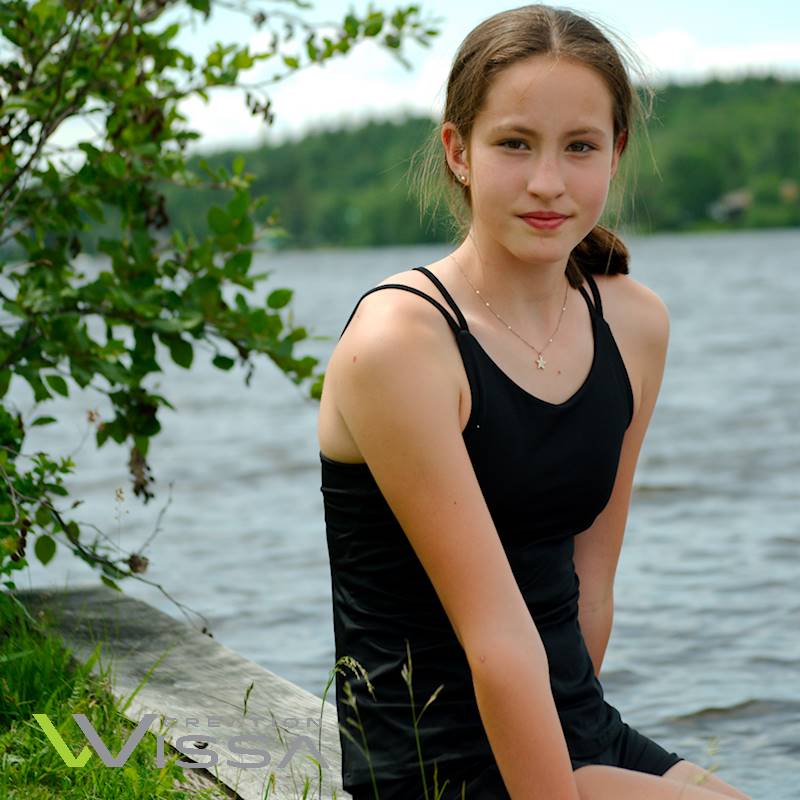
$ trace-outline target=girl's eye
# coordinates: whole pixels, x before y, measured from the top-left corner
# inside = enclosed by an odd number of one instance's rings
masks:
[[[597,148],[596,147],[586,142],[575,142],[570,145],[570,147],[578,145],[587,149],[575,151],[572,152],[586,153]],[[525,143],[520,140],[505,140],[500,143],[501,148],[507,146],[505,145],[523,144]],[[518,150],[521,148],[511,147],[510,150]]]

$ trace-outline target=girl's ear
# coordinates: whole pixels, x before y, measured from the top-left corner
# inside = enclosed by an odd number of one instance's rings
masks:
[[[613,178],[617,170],[619,159],[625,148],[627,143],[627,130],[623,130],[619,135],[616,142],[612,156],[611,173],[611,177]]]
[[[442,127],[441,136],[442,141],[445,151],[446,159],[451,170],[456,176],[463,175],[467,175],[469,171],[469,167],[465,158],[466,149],[462,138],[452,122],[445,122]]]

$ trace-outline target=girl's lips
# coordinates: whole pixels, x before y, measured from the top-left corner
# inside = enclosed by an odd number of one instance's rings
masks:
[[[530,226],[539,229],[554,229],[559,227],[568,217],[563,216],[552,218],[544,218],[531,216],[519,217]]]

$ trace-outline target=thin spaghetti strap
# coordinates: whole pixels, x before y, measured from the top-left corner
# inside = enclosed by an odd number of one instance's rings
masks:
[[[595,308],[602,319],[603,313],[601,297],[598,288],[594,279],[589,273],[584,273],[584,275],[592,293]],[[583,291],[582,286],[581,289]]]
[[[413,269],[419,271],[426,275],[434,284],[441,293],[456,315],[460,326],[464,330],[469,330],[467,323],[460,309],[452,297],[439,278],[427,268],[420,266]]]
[[[356,304],[339,337],[340,339],[355,314],[358,307],[362,299],[372,292],[384,289],[395,288],[409,291],[427,300],[437,307],[447,321],[455,335],[457,336],[460,330],[452,316],[444,306],[432,297],[413,287],[402,284],[390,283],[374,287],[370,289],[361,296]]]

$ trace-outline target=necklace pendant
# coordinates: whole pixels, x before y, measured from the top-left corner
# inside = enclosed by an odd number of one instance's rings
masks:
[[[541,353],[539,355],[536,362],[538,369],[544,369],[546,364],[546,362]]]

